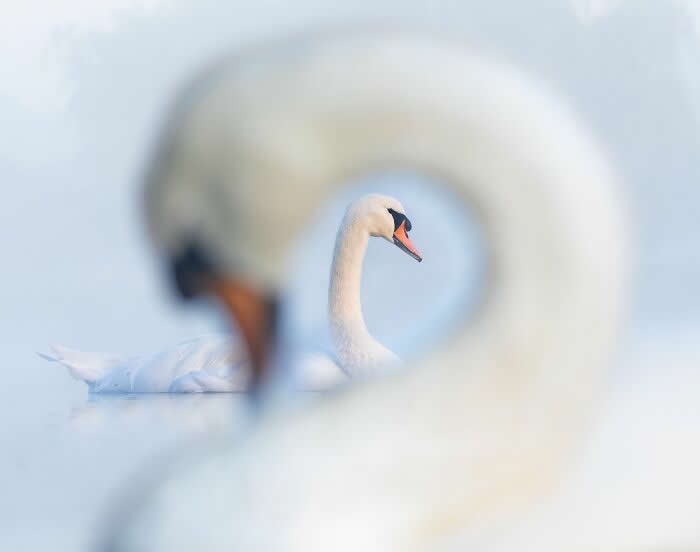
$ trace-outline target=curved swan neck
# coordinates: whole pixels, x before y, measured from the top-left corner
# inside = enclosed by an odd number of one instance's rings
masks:
[[[331,329],[342,327],[346,330],[350,330],[369,335],[363,317],[360,297],[363,262],[367,247],[369,234],[359,221],[346,214],[337,233],[331,270],[329,292],[328,312]]]

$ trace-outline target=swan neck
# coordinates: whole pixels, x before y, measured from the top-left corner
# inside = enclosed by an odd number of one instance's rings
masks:
[[[347,330],[351,329],[355,331],[367,332],[363,316],[360,297],[363,263],[368,243],[369,234],[359,223],[346,216],[337,234],[331,270],[329,292],[329,320],[332,327],[342,326]]]

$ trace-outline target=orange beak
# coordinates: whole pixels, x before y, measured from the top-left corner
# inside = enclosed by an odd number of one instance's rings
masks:
[[[408,236],[405,227],[406,221],[404,220],[396,230],[393,235],[393,241],[397,246],[419,262],[423,261],[420,253]]]

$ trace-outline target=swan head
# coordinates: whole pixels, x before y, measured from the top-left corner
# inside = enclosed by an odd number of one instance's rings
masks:
[[[402,204],[396,199],[392,197],[378,194],[369,194],[355,202],[349,207],[346,215],[345,224],[358,225],[371,236],[383,238],[394,244],[418,262],[422,262],[422,255],[407,234],[412,228],[412,223],[408,218]]]

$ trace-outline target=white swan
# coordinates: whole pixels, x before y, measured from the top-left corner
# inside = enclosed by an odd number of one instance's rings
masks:
[[[156,246],[165,257],[176,257],[195,229],[225,276],[242,279],[270,298],[284,286],[287,248],[314,208],[353,173],[388,164],[418,167],[441,176],[456,201],[476,206],[490,243],[489,284],[477,322],[466,317],[426,358],[411,360],[412,369],[384,380],[357,386],[345,394],[287,415],[270,414],[254,427],[245,442],[196,450],[169,472],[168,479],[127,501],[108,538],[108,550],[151,551],[193,550],[342,551],[435,550],[457,531],[498,530],[551,490],[580,439],[618,319],[624,262],[621,225],[611,176],[594,143],[555,98],[516,72],[431,37],[386,31],[298,39],[264,47],[223,63],[181,101],[166,135],[158,167],[149,183],[148,217]],[[287,233],[282,239],[271,230],[281,225]],[[216,220],[202,213],[219,213]]]
[[[398,357],[373,337],[367,329],[362,312],[360,293],[362,267],[369,237],[378,236],[394,243],[418,261],[423,260],[407,234],[412,227],[400,202],[392,197],[376,194],[369,194],[352,203],[348,208],[338,230],[331,269],[328,297],[328,318],[331,336],[338,360],[338,364],[324,353],[307,353],[295,368],[294,385],[307,390],[327,389],[352,377],[365,375],[398,361]],[[39,353],[43,358],[61,363],[76,378],[84,381],[93,393],[188,392],[228,392],[245,391],[250,387],[248,358],[243,343],[227,335],[212,335],[188,340],[151,356],[121,357],[116,355],[78,351],[54,344],[50,353]]]

